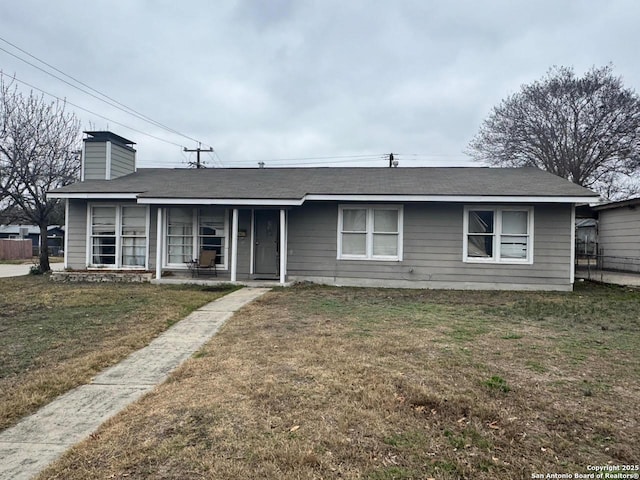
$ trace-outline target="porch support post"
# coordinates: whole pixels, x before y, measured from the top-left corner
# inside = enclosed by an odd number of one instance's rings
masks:
[[[162,274],[162,255],[163,247],[162,243],[163,235],[162,229],[163,221],[162,217],[163,215],[163,208],[158,207],[157,212],[157,227],[156,250],[156,279],[160,281]]]
[[[234,207],[232,215],[232,226],[231,265],[231,269],[230,278],[231,282],[237,282],[237,263],[238,241],[238,209]]]
[[[575,204],[571,204],[571,233],[570,238],[571,246],[570,257],[571,255],[570,278],[570,282],[573,287],[575,280],[575,270],[576,254],[575,250],[576,240],[575,236],[576,228],[576,217]]]
[[[286,218],[286,213],[285,209],[280,209],[280,244],[279,248],[280,254],[280,269],[279,267],[280,275],[280,283],[283,284],[285,283],[286,275],[286,254],[287,256],[286,247],[286,226],[285,222]]]
[[[65,269],[69,268],[68,257],[69,259],[68,252],[68,239],[69,225],[69,221],[70,213],[69,215],[70,205],[69,205],[70,201],[67,197],[65,200],[65,225],[64,242],[63,246],[64,252],[64,267]]]
[[[252,276],[254,273],[255,237],[255,209],[251,209],[250,232],[250,259],[249,272]]]

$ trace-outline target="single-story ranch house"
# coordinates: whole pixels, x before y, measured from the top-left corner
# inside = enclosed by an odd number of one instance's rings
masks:
[[[348,168],[136,169],[133,143],[110,132],[90,132],[84,141],[82,181],[50,192],[48,196],[66,200],[65,266],[70,269],[151,270],[159,280],[166,272],[186,270],[192,260],[214,250],[219,278],[235,281],[274,278],[282,283],[301,280],[341,285],[428,288],[571,290],[574,282],[575,204],[596,201],[599,195],[544,171],[533,168]]]

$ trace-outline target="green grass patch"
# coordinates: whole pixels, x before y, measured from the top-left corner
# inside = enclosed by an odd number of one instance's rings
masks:
[[[509,333],[507,334],[503,335],[499,338],[503,339],[508,340],[518,339],[522,339],[524,336],[524,335],[517,333]]]
[[[482,383],[491,390],[495,391],[499,391],[504,393],[508,393],[511,389],[507,383],[502,377],[498,376],[493,376],[486,380]]]

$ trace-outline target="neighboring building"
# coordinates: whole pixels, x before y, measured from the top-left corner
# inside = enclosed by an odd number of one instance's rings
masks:
[[[50,197],[66,199],[66,231],[65,266],[74,269],[152,270],[158,279],[167,271],[181,271],[204,250],[216,251],[218,276],[232,281],[273,277],[281,282],[302,280],[341,285],[428,288],[571,290],[574,279],[575,203],[595,202],[599,195],[556,176],[534,168],[312,168],[200,169],[136,169],[132,142],[107,132],[90,132],[83,149],[83,181],[50,192]]]
[[[606,269],[636,272],[640,272],[640,198],[612,202],[592,207],[598,213],[598,243],[601,268]]]
[[[35,225],[0,225],[0,239],[31,239],[33,246],[33,254],[37,255],[39,251],[40,241],[40,228]],[[50,226],[47,231],[47,243],[49,247],[50,254],[57,255],[62,253],[64,242],[64,229],[58,226]]]
[[[576,253],[580,256],[595,256],[597,253],[597,218],[576,218]]]

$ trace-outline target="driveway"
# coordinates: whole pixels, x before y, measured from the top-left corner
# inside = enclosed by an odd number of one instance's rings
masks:
[[[27,264],[16,265],[10,264],[0,264],[0,278],[22,276],[28,274],[33,263],[29,263]],[[51,263],[52,270],[60,271],[64,269],[64,265],[61,261],[60,263]]]

